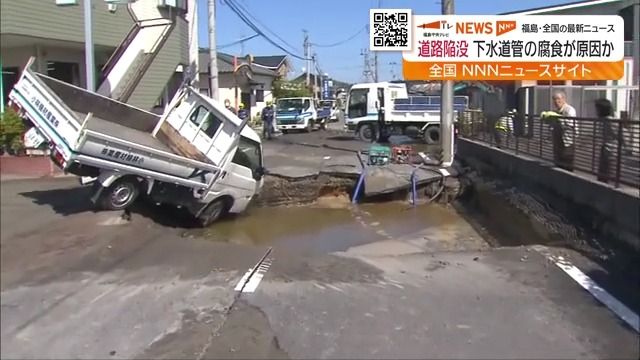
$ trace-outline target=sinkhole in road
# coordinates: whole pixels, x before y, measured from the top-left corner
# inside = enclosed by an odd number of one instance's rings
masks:
[[[438,204],[420,205],[413,207],[406,202],[397,201],[356,205],[351,205],[349,198],[344,196],[322,197],[312,205],[299,206],[259,207],[249,209],[248,213],[235,218],[223,220],[210,228],[198,230],[198,235],[210,240],[244,245],[271,246],[277,249],[300,253],[326,253],[344,251],[352,247],[385,240],[406,240],[420,245],[427,251],[479,250],[486,247],[486,243],[470,225],[451,207]]]

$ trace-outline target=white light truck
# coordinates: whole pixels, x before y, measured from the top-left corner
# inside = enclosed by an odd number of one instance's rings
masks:
[[[318,106],[317,101],[310,97],[297,97],[295,98],[282,98],[277,100],[275,118],[277,128],[285,134],[292,130],[303,130],[310,133],[317,124],[320,129],[324,129],[331,115],[331,109]]]
[[[105,209],[116,210],[129,208],[141,193],[156,203],[163,203],[185,208],[205,227],[227,212],[236,213],[243,212],[251,200],[261,189],[264,175],[261,141],[256,133],[235,115],[213,100],[200,94],[196,89],[186,86],[179,91],[161,116],[145,111],[32,71],[32,57],[9,96],[12,107],[33,123],[35,130],[30,130],[29,140],[34,145],[38,138],[49,143],[52,160],[65,171],[93,181],[95,191],[91,199]]]

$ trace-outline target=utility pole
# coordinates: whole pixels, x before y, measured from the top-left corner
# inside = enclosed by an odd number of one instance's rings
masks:
[[[217,55],[216,39],[215,20],[216,22],[215,0],[208,0],[208,10],[209,20],[208,24],[209,36],[209,54],[210,58],[209,67],[209,86],[211,98],[217,101],[219,96],[218,78]]]
[[[441,143],[443,154],[442,165],[447,167],[452,165],[454,157],[454,143],[453,118],[454,114],[453,107],[453,81],[449,80],[442,81],[441,92],[441,109],[440,113],[441,121]],[[442,15],[450,15],[454,14],[454,0],[442,0]]]
[[[85,48],[85,64],[86,84],[86,88],[88,91],[95,92],[96,88],[95,81],[95,70],[94,47],[92,31],[92,0],[84,0],[83,7],[84,5],[84,26]]]
[[[363,71],[362,75],[365,82],[371,82],[372,74],[370,61],[369,54],[370,54],[368,49],[362,49],[361,52],[361,56],[363,56],[364,62],[363,67]]]
[[[315,70],[314,89],[314,98],[319,98],[317,92],[319,88],[319,80],[320,72],[319,68],[317,64],[317,54],[314,54],[313,57],[313,65],[316,71]]]
[[[304,54],[306,61],[306,85],[308,88],[311,84],[310,83],[310,69],[311,65],[310,54],[310,46],[308,34],[307,30],[303,30],[304,36],[304,44],[303,42],[304,50]]]
[[[379,77],[378,58],[378,51],[374,51],[374,75],[373,73],[374,78],[374,82],[378,82]],[[377,8],[380,9],[382,6],[382,0],[378,0],[378,4]]]

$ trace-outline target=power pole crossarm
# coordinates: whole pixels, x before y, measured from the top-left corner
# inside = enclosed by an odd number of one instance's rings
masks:
[[[217,61],[216,30],[215,24],[216,20],[215,0],[208,0],[208,8],[209,20],[208,24],[209,36],[209,53],[210,57],[209,68],[209,81],[210,95],[215,101],[219,100],[218,72]]]

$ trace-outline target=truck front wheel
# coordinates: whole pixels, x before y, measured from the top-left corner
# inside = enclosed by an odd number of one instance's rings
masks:
[[[227,205],[224,199],[218,198],[207,205],[203,212],[199,215],[197,220],[202,227],[208,227],[216,221],[223,215],[226,210]]]
[[[127,208],[133,204],[139,195],[139,185],[138,181],[132,178],[123,178],[116,181],[107,188],[103,190],[100,196],[100,204],[103,209],[108,210],[122,210]]]
[[[311,133],[313,129],[313,120],[309,119],[306,127],[305,130],[307,133]]]
[[[376,133],[374,125],[370,124],[364,124],[358,128],[357,133],[360,140],[369,142],[373,141],[373,140],[376,135]]]

